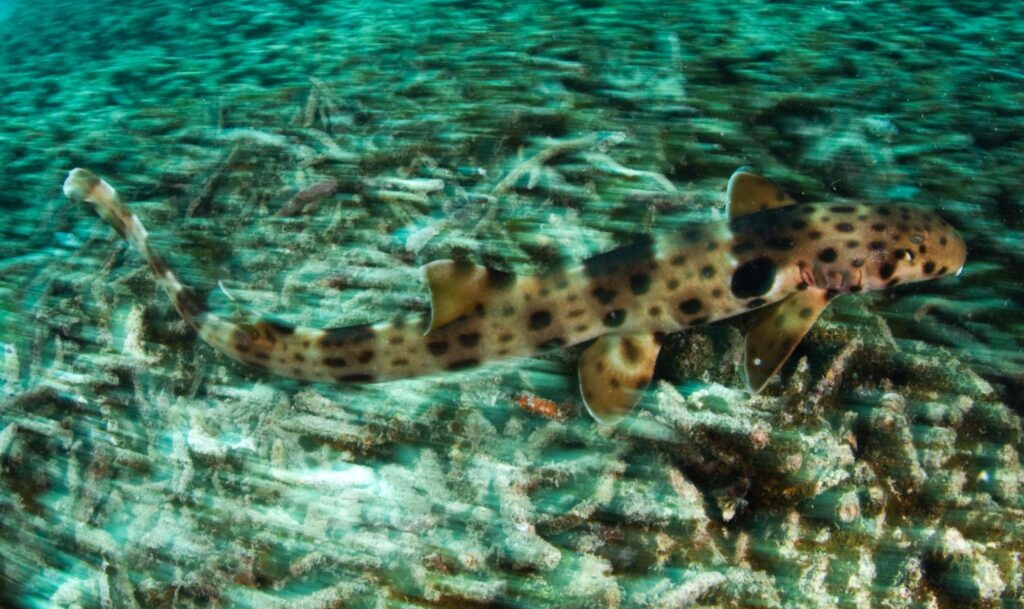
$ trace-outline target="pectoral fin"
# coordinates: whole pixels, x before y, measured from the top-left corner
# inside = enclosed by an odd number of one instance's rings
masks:
[[[509,289],[516,281],[515,274],[488,268],[468,262],[449,260],[439,260],[424,265],[421,270],[423,278],[429,289],[431,297],[431,321],[427,333],[462,317],[477,314],[482,306],[498,291]]]
[[[599,338],[582,353],[579,363],[579,380],[581,393],[588,411],[595,420],[602,423],[615,423],[627,414],[641,398],[644,390],[651,380],[660,346],[652,334],[608,334]]]
[[[758,392],[783,364],[815,322],[828,303],[827,291],[819,288],[809,288],[790,295],[784,299],[766,308],[754,326],[747,335],[745,365],[748,387],[753,392]]]
[[[741,167],[734,172],[729,181],[727,191],[727,197],[730,217],[737,217],[773,208],[786,206],[795,204],[795,200],[787,194],[777,185],[772,181],[754,173],[747,167]]]

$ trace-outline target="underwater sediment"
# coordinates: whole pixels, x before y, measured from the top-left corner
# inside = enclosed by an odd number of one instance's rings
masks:
[[[4,167],[0,339],[4,347],[0,420],[0,594],[7,605],[73,607],[343,607],[1018,606],[1022,597],[1021,389],[1021,227],[1023,21],[1017,9],[1004,4],[868,3],[839,8],[714,2],[653,8],[604,3],[417,2],[342,6],[311,2],[143,4],[20,3],[0,32],[0,166]],[[227,314],[239,306],[301,325],[326,327],[368,322],[428,307],[417,267],[431,260],[456,256],[523,274],[575,262],[644,234],[670,232],[694,221],[721,218],[724,181],[739,165],[755,165],[802,201],[898,201],[936,209],[965,234],[970,254],[963,276],[835,301],[777,379],[758,397],[741,389],[743,318],[675,334],[664,347],[653,385],[632,417],[614,429],[597,426],[584,413],[574,385],[578,348],[459,373],[356,388],[294,382],[264,375],[217,355],[184,326],[138,256],[89,211],[66,204],[59,187],[70,167],[86,166],[114,182],[186,281],[210,293],[209,305]]]

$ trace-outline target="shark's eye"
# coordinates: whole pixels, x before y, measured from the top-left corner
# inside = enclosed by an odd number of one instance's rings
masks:
[[[914,234],[909,237],[909,241],[916,245],[921,245],[924,241],[924,236],[920,234]]]
[[[898,249],[893,252],[893,257],[899,260],[913,261],[915,257],[914,253],[908,249]]]

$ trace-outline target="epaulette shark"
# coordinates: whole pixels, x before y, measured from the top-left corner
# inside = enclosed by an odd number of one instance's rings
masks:
[[[146,229],[107,182],[84,169],[72,169],[62,189],[69,200],[92,203],[99,215],[140,253],[186,323],[209,345],[230,357],[279,375],[315,382],[369,383],[468,368],[489,360],[537,354],[555,348],[592,341],[579,357],[578,382],[588,412],[600,422],[616,422],[633,408],[651,380],[661,344],[667,334],[762,308],[745,341],[745,368],[749,390],[757,393],[784,363],[830,301],[838,295],[878,290],[962,272],[967,246],[956,230],[934,212],[898,205],[869,205],[843,202],[799,204],[770,180],[742,167],[731,176],[727,186],[728,220],[686,226],[674,234],[645,238],[567,268],[535,276],[521,276],[463,261],[437,260],[421,268],[431,299],[431,314],[415,320],[403,316],[388,322],[321,329],[297,327],[264,317],[227,318],[213,313],[174,273],[150,243]]]

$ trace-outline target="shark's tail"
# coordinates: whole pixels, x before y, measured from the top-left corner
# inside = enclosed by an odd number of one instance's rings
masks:
[[[138,218],[123,205],[115,189],[107,182],[85,169],[75,168],[69,174],[63,185],[63,194],[73,201],[90,203],[98,214],[141,254],[153,272],[159,285],[167,293],[178,312],[188,325],[198,331],[211,317],[201,299],[195,297],[191,289],[181,283],[160,254],[150,246],[147,231]]]
[[[77,168],[71,171],[63,186],[64,193],[70,200],[90,203],[100,216],[140,253],[181,316],[203,340],[219,351],[235,359],[284,376],[306,380],[357,383],[407,377],[460,367],[479,361],[477,319],[460,320],[424,337],[429,320],[424,318],[321,329],[292,326],[272,319],[243,313],[229,320],[208,310],[202,299],[181,282],[164,259],[150,243],[147,231],[137,216],[127,209],[112,186],[89,171]]]

